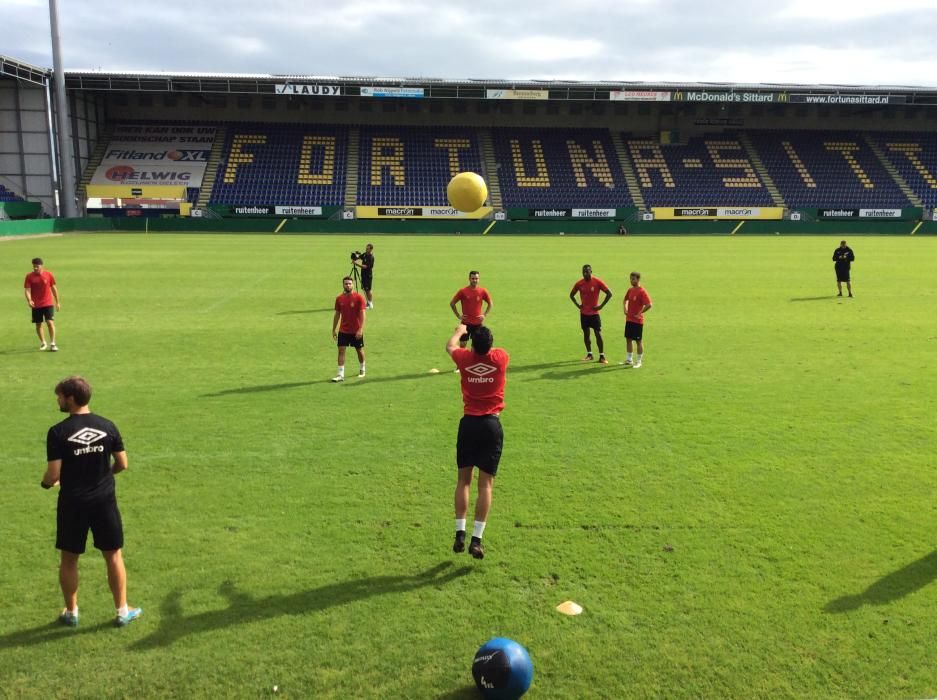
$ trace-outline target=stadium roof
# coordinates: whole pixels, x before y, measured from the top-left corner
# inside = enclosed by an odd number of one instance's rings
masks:
[[[202,92],[277,95],[283,86],[339,86],[344,96],[359,96],[361,88],[366,86],[423,89],[422,97],[477,98],[486,96],[485,90],[528,90],[547,91],[550,99],[607,99],[610,91],[664,92],[711,91],[719,92],[802,93],[810,95],[888,95],[898,98],[893,103],[925,105],[937,105],[937,87],[890,85],[860,85],[773,83],[594,81],[477,78],[451,79],[422,77],[351,76],[288,74],[230,73],[194,73],[82,69],[65,71],[67,89],[136,92]],[[43,84],[51,77],[51,70],[37,67],[0,55],[0,75]]]

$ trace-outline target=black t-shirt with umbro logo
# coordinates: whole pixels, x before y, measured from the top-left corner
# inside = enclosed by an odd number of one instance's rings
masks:
[[[50,428],[47,435],[47,457],[49,461],[60,459],[62,463],[60,478],[60,495],[70,500],[93,501],[113,496],[114,490],[114,480],[111,464],[111,453],[124,451],[122,438],[116,426],[107,419],[92,413],[71,415],[66,419]]]

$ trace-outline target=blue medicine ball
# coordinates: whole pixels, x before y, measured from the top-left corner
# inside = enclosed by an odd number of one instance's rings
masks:
[[[484,697],[493,700],[514,700],[521,697],[530,687],[533,676],[533,666],[527,650],[517,642],[506,638],[496,637],[485,643],[476,653],[473,664],[472,671],[476,685]]]

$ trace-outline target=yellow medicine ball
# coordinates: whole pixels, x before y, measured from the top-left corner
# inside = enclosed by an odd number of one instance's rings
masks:
[[[482,177],[474,172],[461,172],[453,177],[447,187],[447,195],[449,203],[455,208],[463,212],[473,212],[483,206],[488,194],[487,187]]]

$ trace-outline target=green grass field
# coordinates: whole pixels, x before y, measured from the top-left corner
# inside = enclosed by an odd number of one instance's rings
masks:
[[[836,299],[831,255],[839,240],[811,237],[375,237],[375,305],[366,329],[368,378],[333,386],[332,306],[353,251],[368,241],[344,236],[79,235],[0,243],[2,489],[3,544],[0,571],[0,697],[265,697],[326,698],[475,698],[470,666],[476,648],[492,636],[509,636],[528,647],[536,670],[529,698],[926,697],[937,695],[933,652],[937,589],[937,420],[937,238],[855,237],[854,299]],[[82,559],[81,626],[73,630],[51,624],[61,608],[54,543],[55,494],[40,490],[46,429],[60,419],[52,387],[72,372],[84,374],[96,388],[91,408],[120,425],[131,469],[118,477],[131,603],[145,609],[141,620],[122,630],[111,628],[112,608],[101,557],[92,550]],[[458,380],[443,347],[455,323],[447,304],[473,267],[495,299],[490,326],[511,357],[504,415],[505,447],[481,562],[451,552],[455,432],[461,408]],[[610,367],[584,363],[578,313],[566,296],[586,261],[616,294],[603,314]],[[20,287],[36,254],[56,274],[62,296],[58,354],[40,353]],[[639,269],[655,304],[647,319],[644,368],[624,370],[621,301],[631,269]],[[567,599],[583,605],[583,615],[568,618],[553,609]]]

